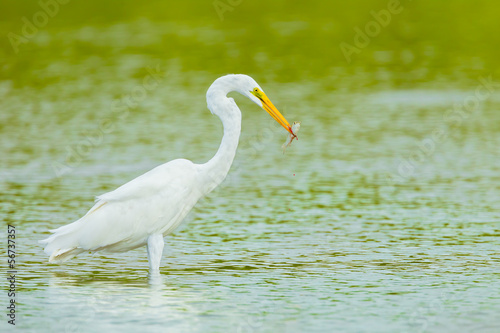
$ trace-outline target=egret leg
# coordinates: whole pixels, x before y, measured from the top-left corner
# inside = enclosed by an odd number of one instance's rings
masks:
[[[164,239],[162,234],[153,234],[148,237],[147,244],[147,250],[149,266],[151,272],[159,272],[160,263],[164,246]]]

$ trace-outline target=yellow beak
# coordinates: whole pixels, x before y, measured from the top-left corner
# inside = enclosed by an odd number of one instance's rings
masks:
[[[268,112],[271,116],[291,134],[295,137],[296,137],[292,130],[291,126],[288,122],[284,117],[272,103],[269,99],[262,91],[258,90],[259,91],[249,91],[260,100],[262,101],[262,108]]]

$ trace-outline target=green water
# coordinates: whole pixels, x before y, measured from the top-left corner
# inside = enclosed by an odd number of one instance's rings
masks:
[[[387,9],[390,1],[356,1],[347,2],[259,1],[221,1],[228,6],[217,12],[212,1],[163,2],[105,1],[68,2],[24,43],[12,45],[10,32],[22,37],[23,16],[30,20],[42,9],[37,2],[3,2],[0,18],[0,153],[0,193],[2,268],[7,270],[7,224],[15,225],[17,259],[16,330],[39,332],[444,332],[498,332],[500,328],[500,152],[500,94],[498,6],[488,1],[402,1],[389,23],[346,59],[340,48],[341,42],[355,47],[355,26],[364,29],[376,13]],[[303,121],[299,137],[283,156],[281,148],[287,134],[266,113],[238,94],[233,96],[243,112],[243,130],[238,153],[226,182],[197,205],[185,225],[167,238],[159,280],[148,280],[145,248],[118,255],[83,254],[64,265],[50,264],[37,241],[46,237],[47,231],[78,219],[91,207],[94,196],[111,190],[162,163],[181,156],[202,164],[216,152],[222,133],[222,123],[206,109],[205,92],[215,78],[228,73],[249,73],[290,121]],[[7,322],[8,284],[3,279],[1,332],[15,330]],[[144,79],[158,70],[155,83],[144,89]]]

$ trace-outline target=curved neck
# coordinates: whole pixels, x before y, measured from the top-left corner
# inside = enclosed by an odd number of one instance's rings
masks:
[[[224,96],[228,103],[228,109],[231,109],[230,112],[224,112],[220,118],[223,124],[224,134],[218,150],[214,157],[204,164],[206,172],[206,177],[208,177],[207,193],[211,191],[223,181],[228,173],[234,159],[238,145],[241,131],[241,113],[233,100]]]

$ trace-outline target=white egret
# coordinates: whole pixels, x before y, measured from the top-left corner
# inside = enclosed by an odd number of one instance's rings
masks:
[[[224,134],[219,148],[214,157],[204,164],[197,164],[185,159],[177,159],[161,165],[110,192],[97,196],[94,206],[79,220],[54,230],[52,235],[40,242],[47,245],[44,250],[50,257],[48,262],[64,262],[83,252],[90,251],[123,252],[147,245],[149,267],[152,272],[158,272],[164,245],[164,237],[174,231],[180,224],[199,199],[214,189],[224,180],[234,159],[241,131],[241,113],[233,98],[226,97],[229,92],[235,91],[247,97],[265,110],[292,135],[295,136],[289,123],[275,107],[257,83],[248,75],[226,75],[215,80],[208,90],[206,95],[208,109],[220,118],[223,124]]]

